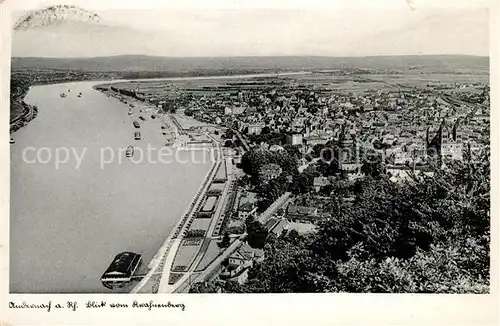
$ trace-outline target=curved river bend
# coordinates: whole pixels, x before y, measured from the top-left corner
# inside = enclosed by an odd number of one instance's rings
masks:
[[[24,101],[39,107],[38,117],[14,134],[15,144],[11,145],[10,262],[10,293],[89,293],[110,292],[100,284],[100,277],[116,254],[123,251],[131,251],[143,254],[143,271],[187,207],[212,163],[201,151],[183,151],[172,155],[161,163],[157,160],[159,152],[152,151],[151,159],[147,159],[146,150],[149,143],[152,148],[161,148],[165,141],[159,119],[151,120],[150,115],[144,114],[147,119],[141,126],[142,140],[134,140],[133,120],[137,119],[139,108],[135,106],[133,117],[127,114],[130,107],[91,88],[98,82],[78,82],[74,83],[32,87]],[[144,150],[143,160],[135,164],[118,151],[130,144]],[[68,161],[56,167],[55,156],[57,152],[62,160],[68,152]],[[66,98],[61,98],[60,93],[71,91]],[[81,98],[76,97],[79,92],[84,93]]]

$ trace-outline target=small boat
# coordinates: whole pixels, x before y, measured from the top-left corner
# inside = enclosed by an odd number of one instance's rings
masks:
[[[68,89],[68,93],[71,92],[71,89]]]
[[[10,144],[15,144],[15,140],[12,138],[10,138]]]
[[[152,116],[151,114],[151,119],[155,119],[156,117],[157,116],[153,114]]]
[[[131,252],[124,252],[117,254],[108,268],[101,277],[101,282],[106,288],[113,289],[117,287],[124,287],[127,283],[131,281],[134,274],[140,265],[142,261],[142,256],[139,254]]]
[[[67,95],[65,93],[61,93],[60,96],[60,97],[65,98]]]
[[[77,97],[82,97],[83,94],[80,92]]]
[[[162,129],[166,129],[166,126],[162,125],[161,128]]]
[[[126,157],[132,157],[134,153],[134,147],[132,146],[128,146],[126,150]]]
[[[130,104],[128,105],[132,108],[136,106],[134,104]]]
[[[135,128],[140,128],[140,125],[138,121],[134,121],[133,124]]]
[[[132,115],[132,110],[130,109],[129,108],[128,115]]]
[[[135,140],[141,140],[141,133],[137,131],[137,132],[134,133],[134,136]]]
[[[139,119],[141,119],[143,121],[147,120],[142,116],[140,116]]]

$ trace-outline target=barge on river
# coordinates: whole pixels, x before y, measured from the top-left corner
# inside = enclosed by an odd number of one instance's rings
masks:
[[[132,146],[128,146],[126,150],[126,157],[132,157],[134,153],[134,147]]]
[[[134,274],[140,265],[142,261],[142,256],[139,254],[131,252],[122,252],[115,257],[111,264],[101,277],[101,281],[104,286],[110,289],[113,289],[119,287],[123,287],[129,282],[130,282]]]

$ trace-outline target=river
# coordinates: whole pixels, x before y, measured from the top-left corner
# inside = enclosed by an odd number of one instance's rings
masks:
[[[71,83],[31,87],[24,101],[39,107],[39,114],[32,122],[12,135],[16,143],[11,146],[10,257],[10,293],[102,293],[111,291],[101,286],[100,277],[116,254],[123,251],[131,251],[143,254],[142,272],[184,212],[210,167],[211,161],[204,151],[182,151],[168,154],[159,162],[158,150],[165,142],[160,119],[151,120],[151,114],[142,114],[146,119],[141,125],[142,140],[134,140],[135,129],[131,122],[139,116],[139,107],[134,107],[132,116],[128,115],[128,106],[91,88],[99,82],[77,82]],[[136,146],[135,162],[126,158],[120,150],[129,145]],[[56,154],[62,162],[68,154],[67,162],[56,165]],[[149,159],[146,154],[147,146],[152,146]],[[140,161],[139,149],[143,150],[144,158]],[[67,92],[67,98],[60,97],[61,92]],[[77,97],[78,92],[84,93],[81,98]]]

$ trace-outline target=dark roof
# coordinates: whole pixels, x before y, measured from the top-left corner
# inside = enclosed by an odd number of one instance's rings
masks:
[[[117,272],[119,273],[130,274],[133,268],[138,262],[142,255],[136,253],[128,252],[123,252],[115,256],[115,257],[111,264],[105,272],[103,276],[109,273]]]
[[[274,233],[279,236],[280,235],[282,234],[284,230],[287,226],[289,224],[287,220],[281,220],[273,226],[269,231]]]
[[[271,230],[275,225],[276,223],[277,225],[278,220],[275,218],[271,218],[265,223],[264,227],[268,230]]]
[[[294,205],[290,205],[288,208],[288,214],[299,215],[314,215],[317,209],[313,207],[302,206]]]

